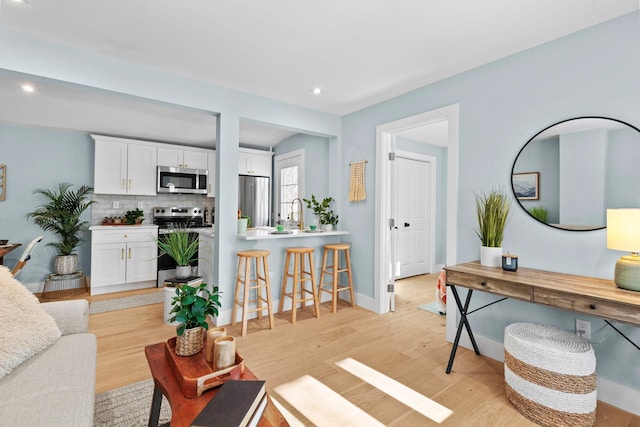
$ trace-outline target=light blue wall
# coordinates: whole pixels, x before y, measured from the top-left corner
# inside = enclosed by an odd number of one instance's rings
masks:
[[[14,266],[29,242],[38,235],[44,235],[45,239],[36,247],[28,264],[20,274],[19,278],[24,284],[43,283],[49,273],[53,271],[53,260],[57,253],[56,249],[46,244],[59,241],[52,232],[45,232],[25,216],[47,200],[32,193],[37,188],[56,190],[60,182],[68,182],[74,185],[71,189],[76,189],[81,185],[93,185],[93,166],[89,159],[93,159],[94,155],[93,143],[87,133],[4,124],[0,123],[0,163],[7,165],[7,192],[5,201],[0,202],[0,238],[7,238],[12,242],[22,243],[23,246],[5,256],[4,263],[10,268]],[[90,270],[90,236],[88,232],[83,235],[86,240],[77,249],[80,270],[88,274]],[[85,220],[90,221],[90,209],[84,216]]]
[[[446,265],[446,205],[447,201],[446,196],[447,158],[447,149],[445,148],[415,141],[405,138],[397,136],[395,148],[400,150],[432,156],[436,158],[436,196],[435,200],[436,206],[436,242],[435,265]]]
[[[312,194],[321,199],[332,196],[330,192],[329,183],[327,177],[330,170],[330,158],[329,156],[330,140],[327,138],[304,134],[297,134],[285,139],[278,144],[274,149],[276,156],[288,153],[295,150],[304,149],[305,162],[304,166],[305,170],[305,193],[299,198],[305,198],[310,199]],[[313,217],[312,211],[307,209],[305,205],[305,224],[310,224]]]
[[[446,218],[457,223],[457,263],[479,259],[480,244],[473,230],[476,224],[473,193],[497,187],[509,189],[512,164],[521,147],[532,136],[553,123],[573,117],[595,115],[617,118],[638,127],[640,123],[640,54],[640,29],[638,13],[634,13],[419,89],[343,117],[343,137],[345,154],[353,152],[357,147],[373,169],[375,165],[375,126],[449,105],[459,104],[459,185],[458,218]],[[606,231],[573,232],[554,229],[535,221],[515,204],[506,232],[503,248],[519,255],[520,266],[612,279],[615,262],[622,253],[606,249]],[[501,342],[505,325],[518,320],[542,322],[573,330],[576,314],[510,300],[473,314],[472,322],[477,335]],[[345,205],[342,211],[344,226],[352,231],[352,259],[356,272],[357,292],[373,296],[374,272],[371,266],[374,255],[374,197],[357,207]],[[599,376],[640,391],[640,367],[637,349],[613,333],[601,344],[595,344]],[[627,325],[619,325],[635,342],[640,342],[640,329]],[[474,298],[474,307],[493,298],[478,293]],[[374,173],[367,174],[368,191],[374,191]],[[603,324],[602,320],[590,318],[594,332]],[[348,191],[341,186],[341,199],[346,200]],[[342,165],[344,177],[348,166]]]
[[[608,182],[607,193],[608,197],[607,204],[608,208],[617,208],[640,207],[640,191],[638,191],[638,184],[640,181],[640,168],[638,162],[640,158],[640,133],[634,129],[628,128],[609,131],[608,140],[607,170]]]

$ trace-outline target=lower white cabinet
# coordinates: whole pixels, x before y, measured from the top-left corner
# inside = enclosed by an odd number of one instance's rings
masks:
[[[157,256],[158,252],[156,240],[157,234],[157,227],[133,226],[129,227],[121,226],[105,227],[92,227],[91,262],[91,295],[152,287],[156,287],[157,269]]]

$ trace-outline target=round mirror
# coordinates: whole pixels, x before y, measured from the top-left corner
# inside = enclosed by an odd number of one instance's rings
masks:
[[[533,136],[518,153],[512,168],[512,190],[520,206],[535,219],[555,228],[580,231],[601,229],[606,227],[606,209],[640,207],[640,168],[638,164],[640,157],[640,129],[619,120],[601,117],[582,117],[563,121],[550,126]]]

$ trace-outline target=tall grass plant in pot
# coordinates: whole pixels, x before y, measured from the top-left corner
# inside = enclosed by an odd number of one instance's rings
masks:
[[[505,193],[499,190],[491,190],[490,192],[481,194],[475,194],[475,198],[478,223],[478,228],[476,232],[481,241],[481,264],[485,266],[494,267],[501,267],[502,245],[505,229],[508,219],[511,205],[511,201]]]
[[[169,228],[169,233],[160,235],[157,239],[157,243],[159,252],[159,256],[166,255],[170,256],[177,264],[176,271],[176,279],[185,279],[192,276],[191,263],[195,258],[198,248],[199,242],[197,234],[190,233],[183,227]]]

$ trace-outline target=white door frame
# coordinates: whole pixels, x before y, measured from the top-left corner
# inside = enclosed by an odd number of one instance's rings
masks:
[[[376,126],[376,194],[375,217],[375,261],[374,288],[375,308],[378,313],[385,313],[389,311],[389,302],[387,286],[391,265],[389,251],[390,240],[388,221],[390,217],[391,195],[391,176],[389,163],[387,159],[392,147],[393,133],[443,120],[448,120],[447,170],[446,249],[446,264],[451,265],[456,264],[457,255],[458,189],[458,140],[459,108],[457,104],[448,106],[413,116]],[[454,304],[448,304],[446,333],[447,339],[451,341],[455,333],[455,322],[457,314]]]
[[[429,246],[429,259],[426,260],[429,272],[433,273],[435,263],[436,241],[436,233],[435,229],[436,225],[436,195],[437,160],[435,157],[423,154],[400,150],[395,150],[396,155],[396,159],[400,158],[428,163],[430,164],[430,186],[429,190],[430,194],[429,214],[429,221],[428,226],[430,239]],[[392,203],[392,217],[397,218],[396,206]],[[397,239],[394,244],[398,244]]]

